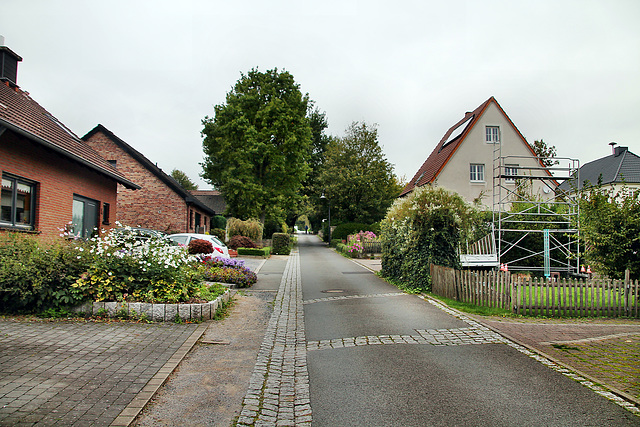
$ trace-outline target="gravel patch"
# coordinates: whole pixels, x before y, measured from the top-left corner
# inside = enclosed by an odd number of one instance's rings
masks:
[[[265,292],[253,292],[249,290],[236,295],[228,316],[220,321],[213,321],[199,342],[183,361],[143,411],[134,424],[139,426],[230,426],[242,410],[242,403],[273,308],[271,303],[276,295]]]

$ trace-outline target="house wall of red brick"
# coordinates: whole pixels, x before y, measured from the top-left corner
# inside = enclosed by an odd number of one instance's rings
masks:
[[[196,207],[188,204],[182,196],[178,194],[148,169],[125,151],[110,138],[102,132],[98,131],[85,141],[106,159],[110,161],[115,160],[117,169],[131,181],[142,187],[138,190],[130,190],[118,184],[118,210],[117,220],[124,225],[138,226],[171,233],[195,232],[195,212],[201,213],[201,226],[206,226],[205,230],[209,231],[209,215]]]
[[[36,182],[35,231],[45,238],[60,236],[60,229],[72,219],[73,194],[100,201],[99,225],[103,228],[110,228],[103,224],[103,203],[110,203],[110,221],[112,226],[117,214],[117,182],[113,180],[10,131],[5,131],[0,137],[0,171]]]

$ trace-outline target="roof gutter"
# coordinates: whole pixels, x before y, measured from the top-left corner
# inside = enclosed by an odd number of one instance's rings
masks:
[[[127,188],[135,190],[142,188],[140,186],[104,168],[98,166],[75,154],[31,133],[26,130],[0,118],[0,123],[8,129],[40,144],[81,164],[91,169],[107,176],[113,179]]]

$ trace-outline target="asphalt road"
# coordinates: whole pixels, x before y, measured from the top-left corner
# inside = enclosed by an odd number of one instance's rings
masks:
[[[362,267],[328,249],[314,236],[298,235],[304,303],[304,322],[307,341],[318,345],[307,353],[310,395],[314,426],[611,426],[640,425],[639,418],[580,384],[558,373],[507,345],[493,342],[474,327],[416,296],[398,294],[398,289],[386,283]],[[435,341],[428,343],[419,340],[423,336],[434,337]],[[469,339],[476,332],[479,337]]]

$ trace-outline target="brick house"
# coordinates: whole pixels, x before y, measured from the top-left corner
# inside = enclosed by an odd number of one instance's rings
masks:
[[[23,59],[5,46],[0,46],[0,171],[2,176],[0,222],[0,230],[7,230],[33,233],[46,238],[58,236],[62,227],[71,222],[73,233],[80,237],[89,237],[95,228],[110,228],[117,214],[117,185],[132,191],[139,187],[114,168],[102,157],[79,138],[17,85],[17,64]]]
[[[216,213],[195,197],[143,155],[103,126],[99,124],[82,138],[89,145],[99,153],[121,173],[141,186],[140,190],[133,191],[121,185],[118,186],[118,212],[116,219],[124,225],[138,226],[170,233],[179,233],[208,232],[210,228],[210,218]]]

